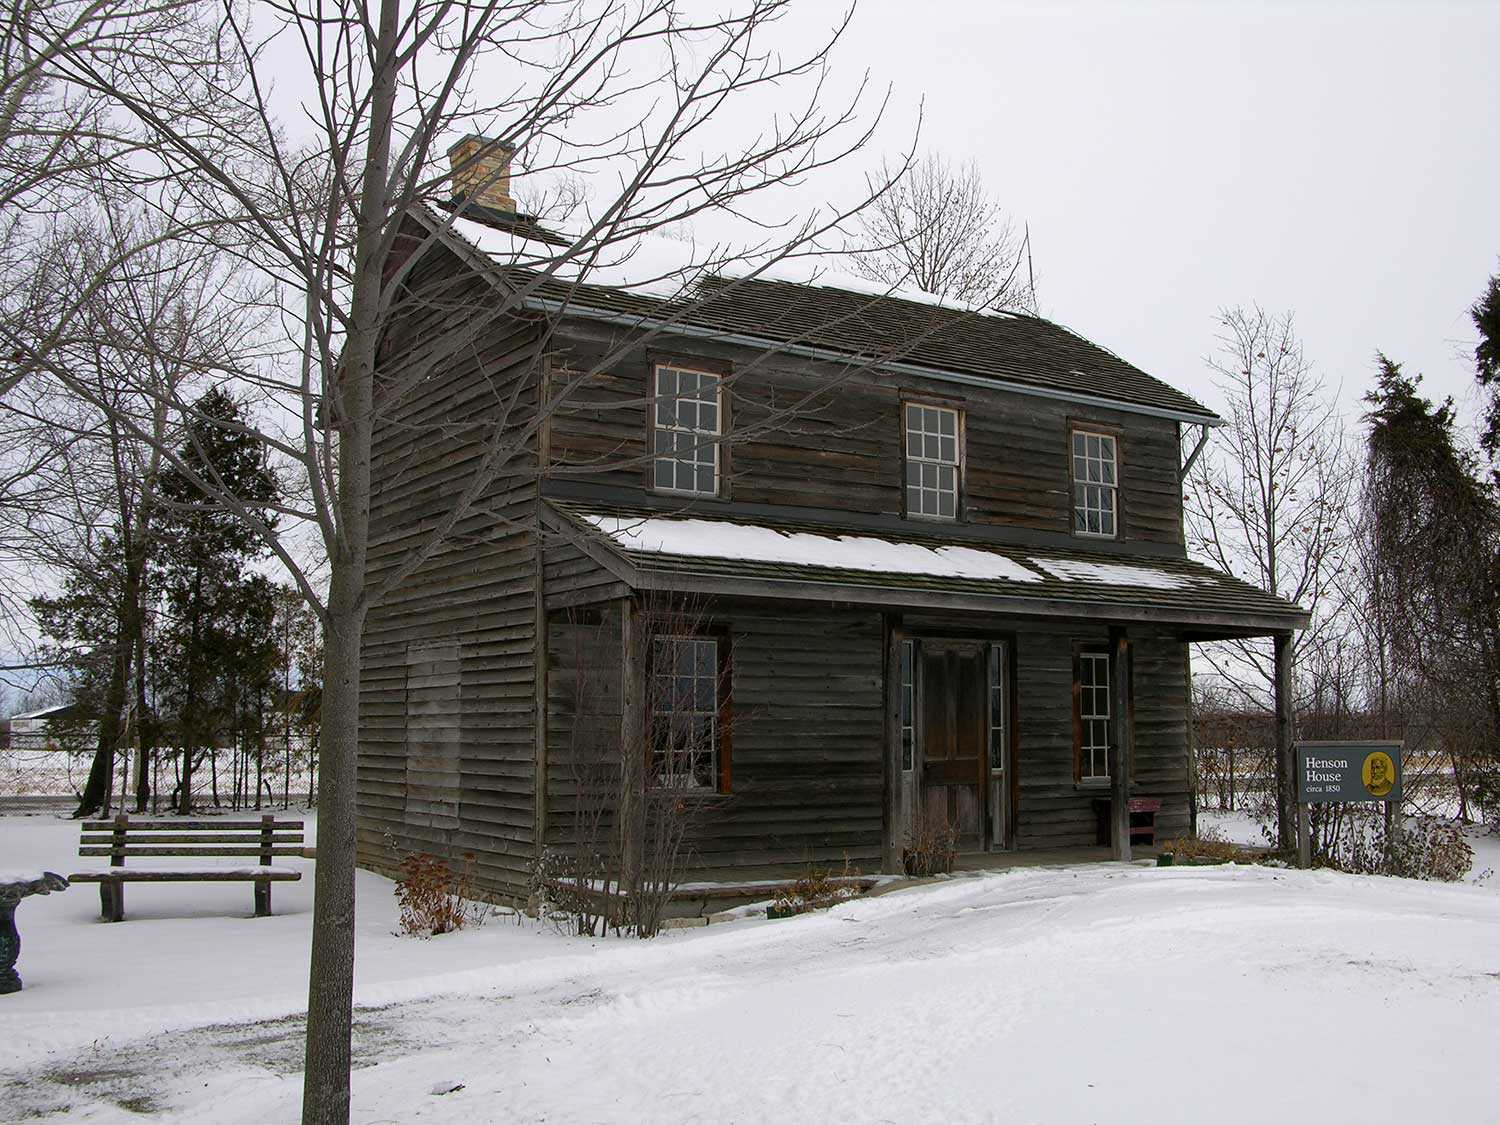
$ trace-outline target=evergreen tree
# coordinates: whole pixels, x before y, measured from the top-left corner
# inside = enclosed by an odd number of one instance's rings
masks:
[[[58,596],[33,598],[29,604],[47,641],[42,654],[69,672],[71,697],[87,715],[94,716],[94,756],[73,816],[82,817],[109,810],[113,767],[126,735],[124,720],[131,660],[135,652],[136,626],[132,611],[138,595],[138,572],[116,528],[115,533],[102,536],[85,555],[67,569],[62,592]]]
[[[1436,406],[1419,393],[1420,378],[1407,377],[1398,365],[1381,354],[1375,390],[1365,397],[1370,406],[1366,498],[1374,559],[1379,570],[1381,603],[1373,611],[1387,615],[1394,667],[1401,669],[1400,686],[1408,695],[1423,689],[1433,713],[1451,718],[1466,710],[1481,717],[1475,725],[1488,733],[1477,755],[1491,760],[1500,746],[1500,506],[1494,493],[1481,478],[1476,457],[1457,443],[1452,400]]]
[[[1479,334],[1479,340],[1475,349],[1476,377],[1487,399],[1483,409],[1481,443],[1492,460],[1500,461],[1500,273],[1490,277],[1484,296],[1470,309],[1470,315]],[[1500,484],[1500,468],[1497,468],[1497,484]]]
[[[183,814],[190,812],[193,768],[203,752],[212,750],[216,735],[231,724],[235,694],[234,685],[245,650],[246,587],[253,583],[245,568],[264,552],[245,522],[226,506],[205,501],[202,481],[208,481],[246,507],[257,510],[266,523],[275,524],[267,508],[277,500],[278,490],[261,442],[247,431],[244,407],[222,388],[214,388],[198,399],[176,460],[162,473],[159,491],[163,509],[155,558],[157,584],[166,605],[161,647],[164,667],[164,701],[174,715],[182,762],[178,807]]]

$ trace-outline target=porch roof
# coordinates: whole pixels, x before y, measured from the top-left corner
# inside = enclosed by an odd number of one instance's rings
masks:
[[[1305,627],[1309,616],[1301,607],[1193,560],[1177,556],[1138,556],[944,536],[940,531],[875,532],[808,521],[730,518],[698,512],[665,513],[648,509],[550,500],[545,505],[547,524],[633,589],[858,603],[888,606],[1159,623],[1200,638],[1285,632]]]

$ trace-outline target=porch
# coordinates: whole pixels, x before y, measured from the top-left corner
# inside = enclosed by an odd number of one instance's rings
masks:
[[[628,745],[645,745],[644,732],[663,716],[648,702],[664,644],[680,646],[699,671],[666,676],[662,692],[692,695],[707,743],[693,750],[687,802],[694,810],[689,881],[775,883],[820,870],[905,875],[906,854],[929,828],[956,835],[963,871],[1154,856],[1155,847],[1132,847],[1127,818],[1132,799],[1155,803],[1156,843],[1189,831],[1188,642],[1217,637],[1274,634],[1283,660],[1302,611],[1179,556],[1133,559],[916,536],[889,537],[630,512],[582,513],[554,504],[548,585],[549,732],[575,731],[583,688],[568,665],[582,650],[607,653],[603,696],[620,701],[603,720]],[[547,838],[551,846],[566,838],[567,793],[553,783],[570,750],[557,739],[548,749]],[[1102,802],[1112,813],[1101,840],[1098,810]],[[681,628],[681,606],[692,606],[693,629]]]

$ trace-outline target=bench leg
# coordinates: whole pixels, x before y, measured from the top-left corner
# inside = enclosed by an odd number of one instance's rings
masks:
[[[123,920],[123,884],[118,882],[101,881],[99,885],[101,905],[101,920],[108,922],[118,922]]]
[[[270,916],[272,912],[271,907],[271,884],[269,880],[260,880],[255,883],[254,892],[255,916],[260,917]]]

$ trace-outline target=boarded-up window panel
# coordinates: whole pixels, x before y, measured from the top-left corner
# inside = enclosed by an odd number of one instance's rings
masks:
[[[405,820],[408,827],[426,836],[449,833],[459,828],[460,772],[460,662],[457,642],[410,645],[407,652],[405,685],[406,773]]]

